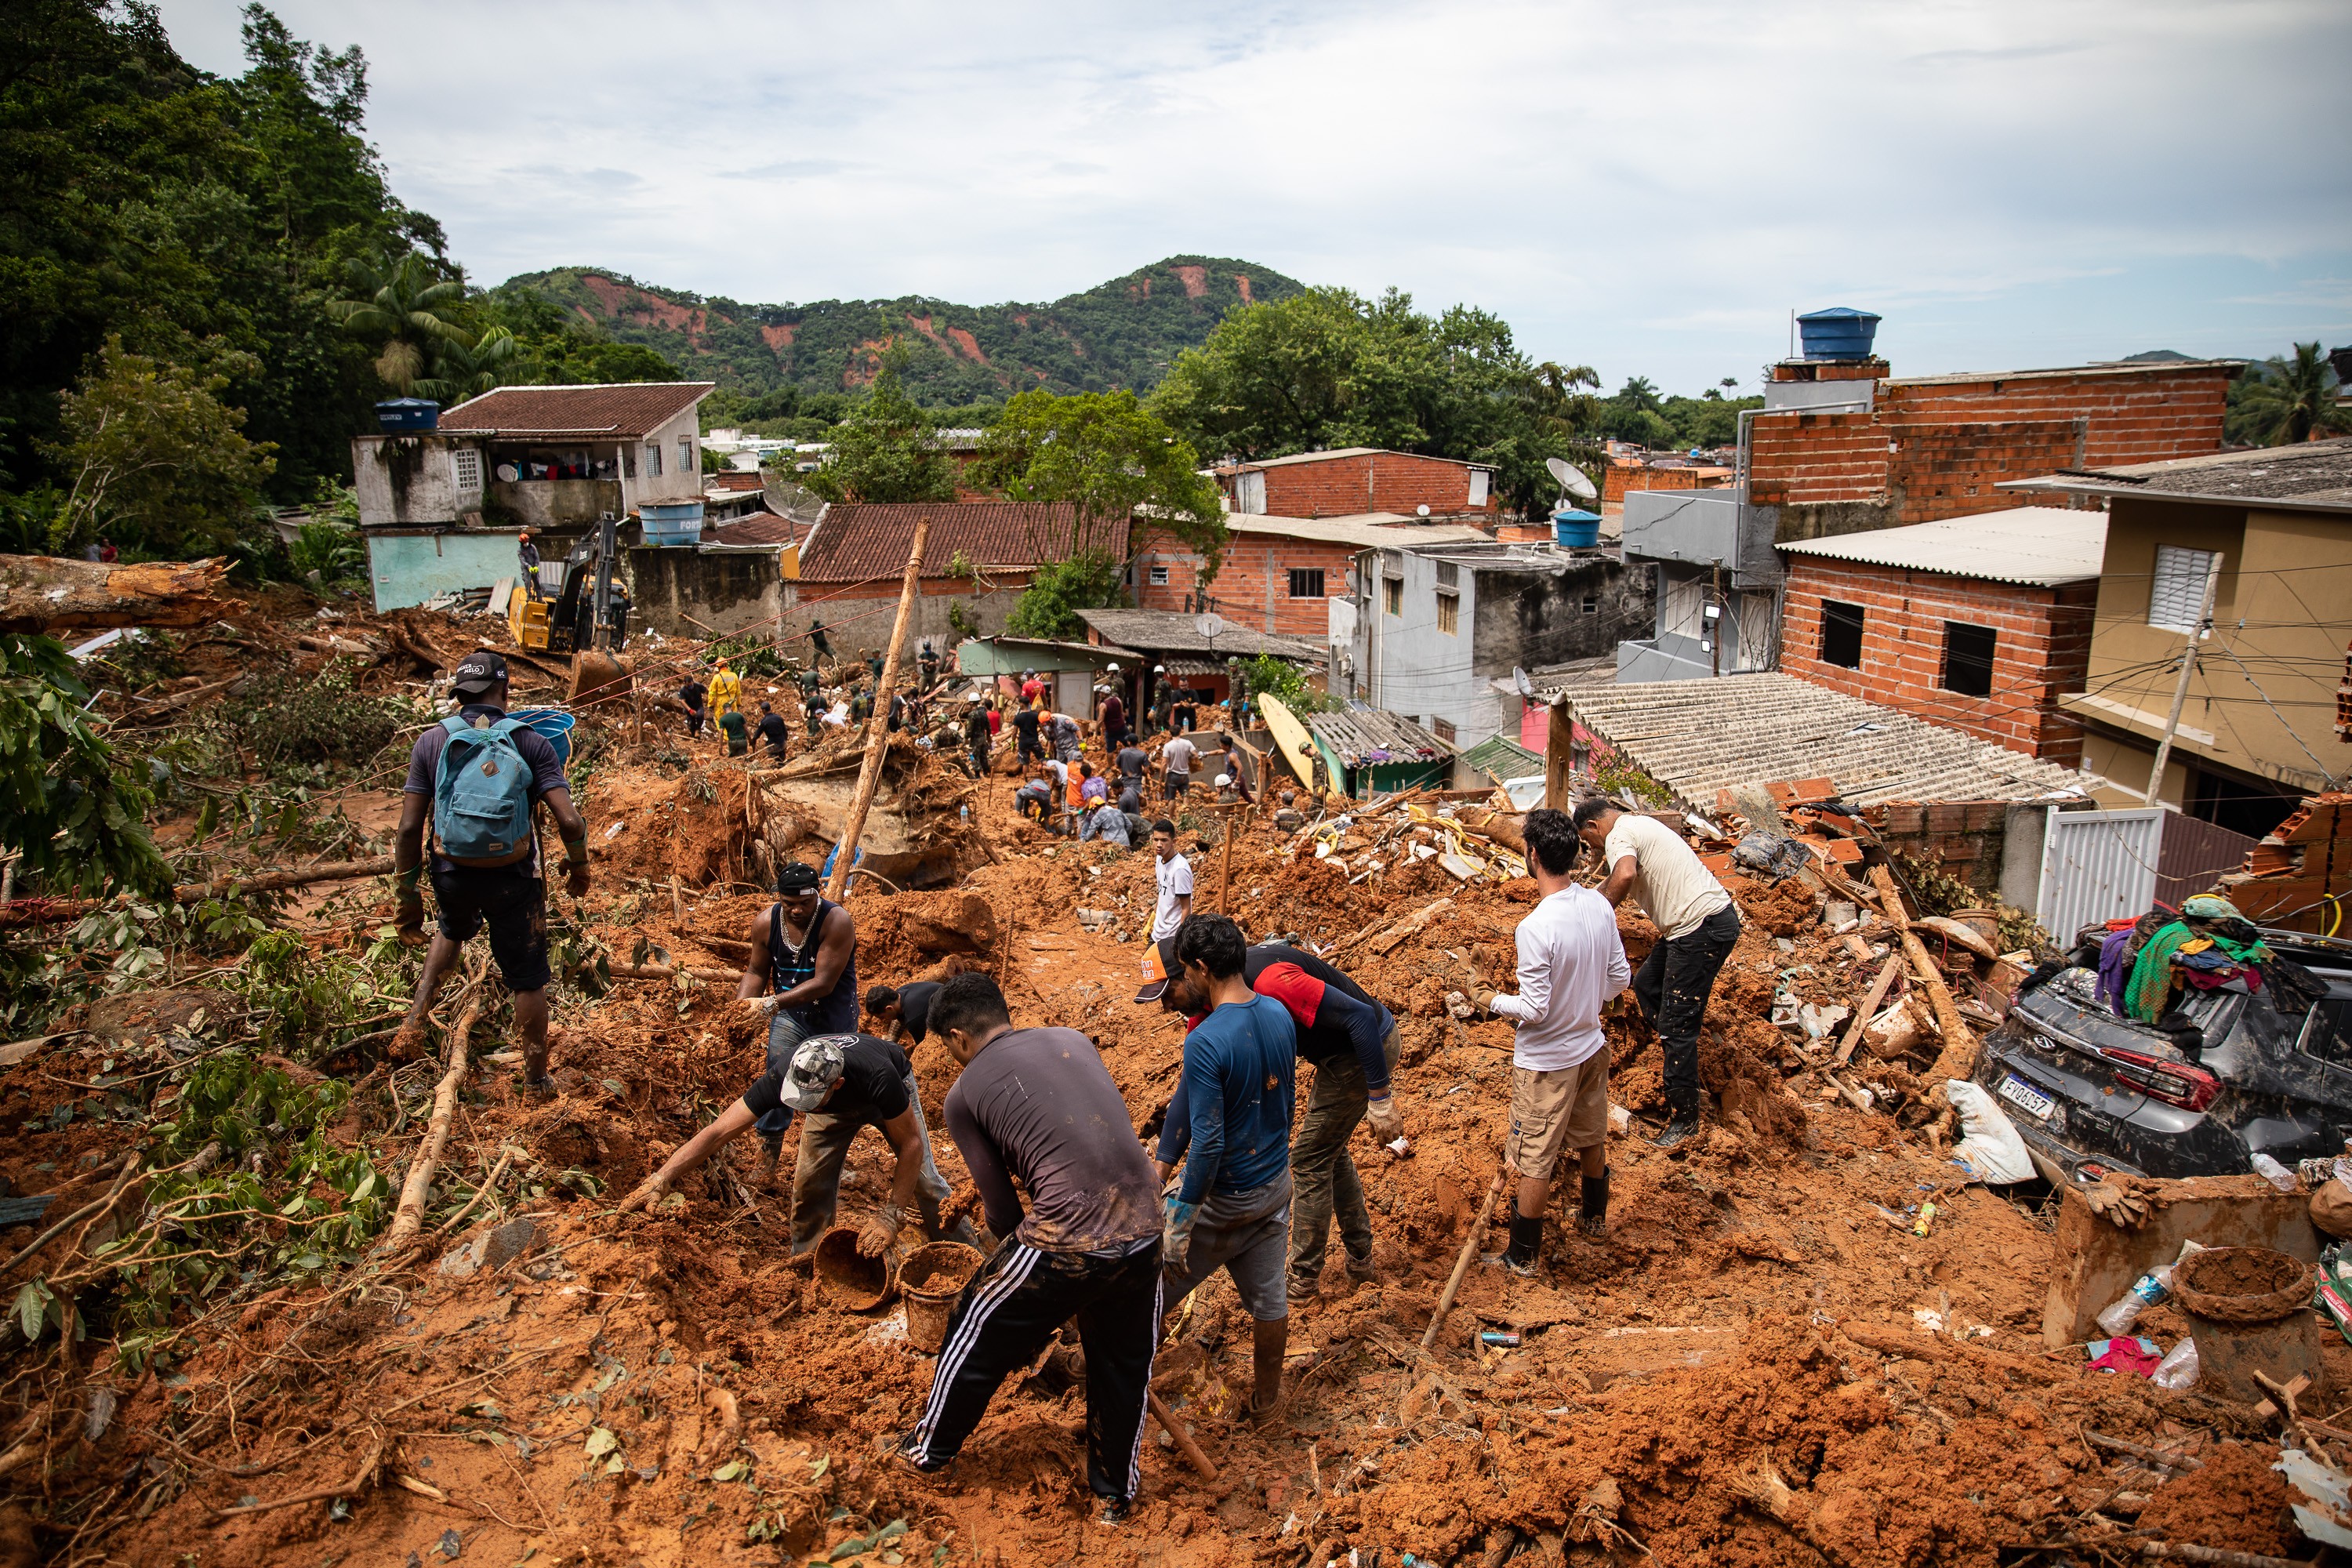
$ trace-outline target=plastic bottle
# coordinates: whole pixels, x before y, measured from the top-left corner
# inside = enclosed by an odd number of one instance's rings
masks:
[[[2192,1338],[2184,1337],[2166,1356],[2150,1375],[2150,1381],[2157,1386],[2174,1391],[2187,1390],[2194,1386],[2200,1373],[2197,1347]]]
[[[2297,1191],[2298,1184],[2296,1175],[2266,1152],[2257,1152],[2252,1155],[2251,1163],[2254,1172],[2263,1176],[2275,1188],[2283,1194],[2292,1194]]]
[[[2169,1293],[2168,1283],[2174,1265],[2163,1265],[2146,1273],[2120,1298],[2098,1314],[2096,1321],[2101,1329],[2112,1338],[2126,1335],[2137,1320],[2147,1309],[2166,1300]]]

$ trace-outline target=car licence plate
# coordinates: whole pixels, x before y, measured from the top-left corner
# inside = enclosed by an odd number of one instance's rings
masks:
[[[2014,1075],[2006,1077],[1997,1090],[2000,1096],[2033,1113],[2038,1118],[2047,1121],[2054,1109],[2055,1100]]]

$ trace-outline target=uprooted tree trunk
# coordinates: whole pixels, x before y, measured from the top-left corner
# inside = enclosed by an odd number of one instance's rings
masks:
[[[212,595],[226,575],[226,562],[218,558],[183,563],[103,563],[46,556],[0,555],[0,631],[39,634],[131,626],[178,628],[199,626],[230,611],[235,606]]]
[[[229,874],[205,881],[174,885],[173,901],[185,903],[246,893],[279,890],[318,883],[391,875],[394,869],[393,856],[382,856],[364,859],[246,874]],[[37,898],[15,900],[0,905],[0,929],[72,921],[105,906],[111,900],[101,899]]]

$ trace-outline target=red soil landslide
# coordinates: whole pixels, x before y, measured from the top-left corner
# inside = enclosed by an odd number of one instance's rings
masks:
[[[2004,1548],[2116,1535],[2282,1553],[2297,1547],[2252,1411],[2084,1370],[2080,1347],[2045,1353],[2038,1328],[2052,1263],[2049,1224],[1960,1177],[1914,1110],[1926,1089],[1901,1062],[1854,1061],[1904,1113],[1861,1112],[1803,1069],[1769,1015],[1776,988],[1856,1005],[1880,963],[1853,960],[1795,894],[1734,882],[1749,923],[1720,981],[1701,1054],[1708,1125],[1671,1154],[1645,1142],[1664,1110],[1657,1046],[1627,1001],[1607,1017],[1615,1101],[1641,1120],[1609,1143],[1615,1189],[1605,1242],[1552,1225],[1538,1281],[1475,1265],[1430,1351],[1418,1343],[1496,1166],[1507,1121],[1511,1029],[1451,1012],[1453,952],[1505,984],[1532,884],[1460,884],[1426,861],[1356,885],[1258,820],[1238,831],[1228,907],[1250,931],[1326,950],[1398,1015],[1404,1042],[1397,1091],[1413,1153],[1399,1160],[1360,1128],[1351,1147],[1371,1211],[1378,1280],[1355,1286],[1332,1266],[1318,1295],[1293,1301],[1286,1405],[1262,1426],[1238,1415],[1251,1381],[1248,1319],[1222,1279],[1174,1313],[1153,1381],[1220,1469],[1207,1483],[1150,1427],[1135,1521],[1099,1528],[1084,1496],[1084,1372],[1074,1343],[1003,1388],[958,1463],[927,1479],[886,1462],[929,1388],[931,1362],[906,1346],[902,1304],[847,1312],[787,1249],[789,1162],[773,1192],[752,1189],[757,1140],[740,1140],[646,1215],[616,1216],[613,1203],[760,1072],[765,1030],[719,982],[624,982],[598,999],[558,988],[557,1100],[518,1100],[510,1071],[477,1062],[443,1169],[472,1184],[509,1145],[541,1171],[585,1176],[499,1203],[536,1226],[520,1256],[455,1274],[437,1266],[476,1235],[474,1222],[410,1262],[261,1296],[163,1375],[112,1379],[95,1340],[74,1383],[114,1387],[121,1406],[94,1443],[77,1419],[0,1430],[0,1458],[31,1434],[44,1462],[0,1481],[20,1495],[121,1489],[105,1560],[138,1563],[436,1563],[452,1538],[469,1563],[843,1563],[1320,1566],[1353,1548],[1443,1563],[1995,1564]],[[1130,1002],[1153,892],[1150,857],[1056,839],[1015,820],[1001,777],[972,808],[993,858],[963,878],[994,930],[958,949],[959,902],[941,891],[855,890],[861,985],[975,966],[1001,975],[1019,1023],[1070,1025],[1097,1037],[1139,1128],[1155,1125],[1180,1061],[1181,1023]],[[635,752],[622,725],[582,793],[595,854],[594,933],[623,961],[642,939],[683,968],[731,968],[766,899],[748,889],[741,772],[674,731]],[[47,1130],[70,1074],[38,1057],[0,1078],[16,1190],[101,1191],[114,1144],[79,1121]],[[910,1049],[942,1173],[970,1190],[940,1110],[955,1066],[935,1038]],[[835,1225],[860,1226],[887,1194],[888,1152],[870,1132],[852,1152]],[[352,1126],[396,1173],[417,1131],[391,1137],[381,1088],[356,1098]],[[311,940],[334,943],[389,911],[377,883],[320,912]],[[2085,1441],[2084,1430],[2204,1459],[2169,1479]],[[1354,939],[1443,897],[1454,904],[1388,952]],[[1199,908],[1216,905],[1222,850],[1194,854]],[[1621,922],[1636,963],[1656,933],[1630,909]],[[1888,1218],[1934,1196],[1927,1234]],[[2179,1327],[2159,1307],[2141,1325],[2168,1345]],[[1518,1328],[1516,1349],[1482,1345],[1484,1327]],[[656,750],[691,751],[684,777]]]

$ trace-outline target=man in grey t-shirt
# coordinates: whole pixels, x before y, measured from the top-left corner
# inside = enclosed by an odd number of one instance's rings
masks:
[[[946,1121],[982,1199],[989,1229],[1003,1239],[957,1298],[923,1415],[898,1445],[898,1457],[921,1473],[935,1473],[954,1460],[1005,1376],[1032,1363],[1059,1327],[1076,1317],[1087,1368],[1087,1479],[1105,1523],[1126,1518],[1138,1483],[1137,1456],[1159,1323],[1160,1221],[1156,1178],[1122,1100],[1092,1042],[1073,1029],[1014,1027],[997,983],[982,973],[948,979],[931,1001],[928,1025],[964,1069],[946,1099]],[[1014,1177],[1030,1197],[1024,1215]]]
[[[1171,801],[1181,798],[1189,792],[1190,776],[1198,754],[1194,742],[1180,734],[1164,744],[1160,755],[1164,770],[1166,798]]]

